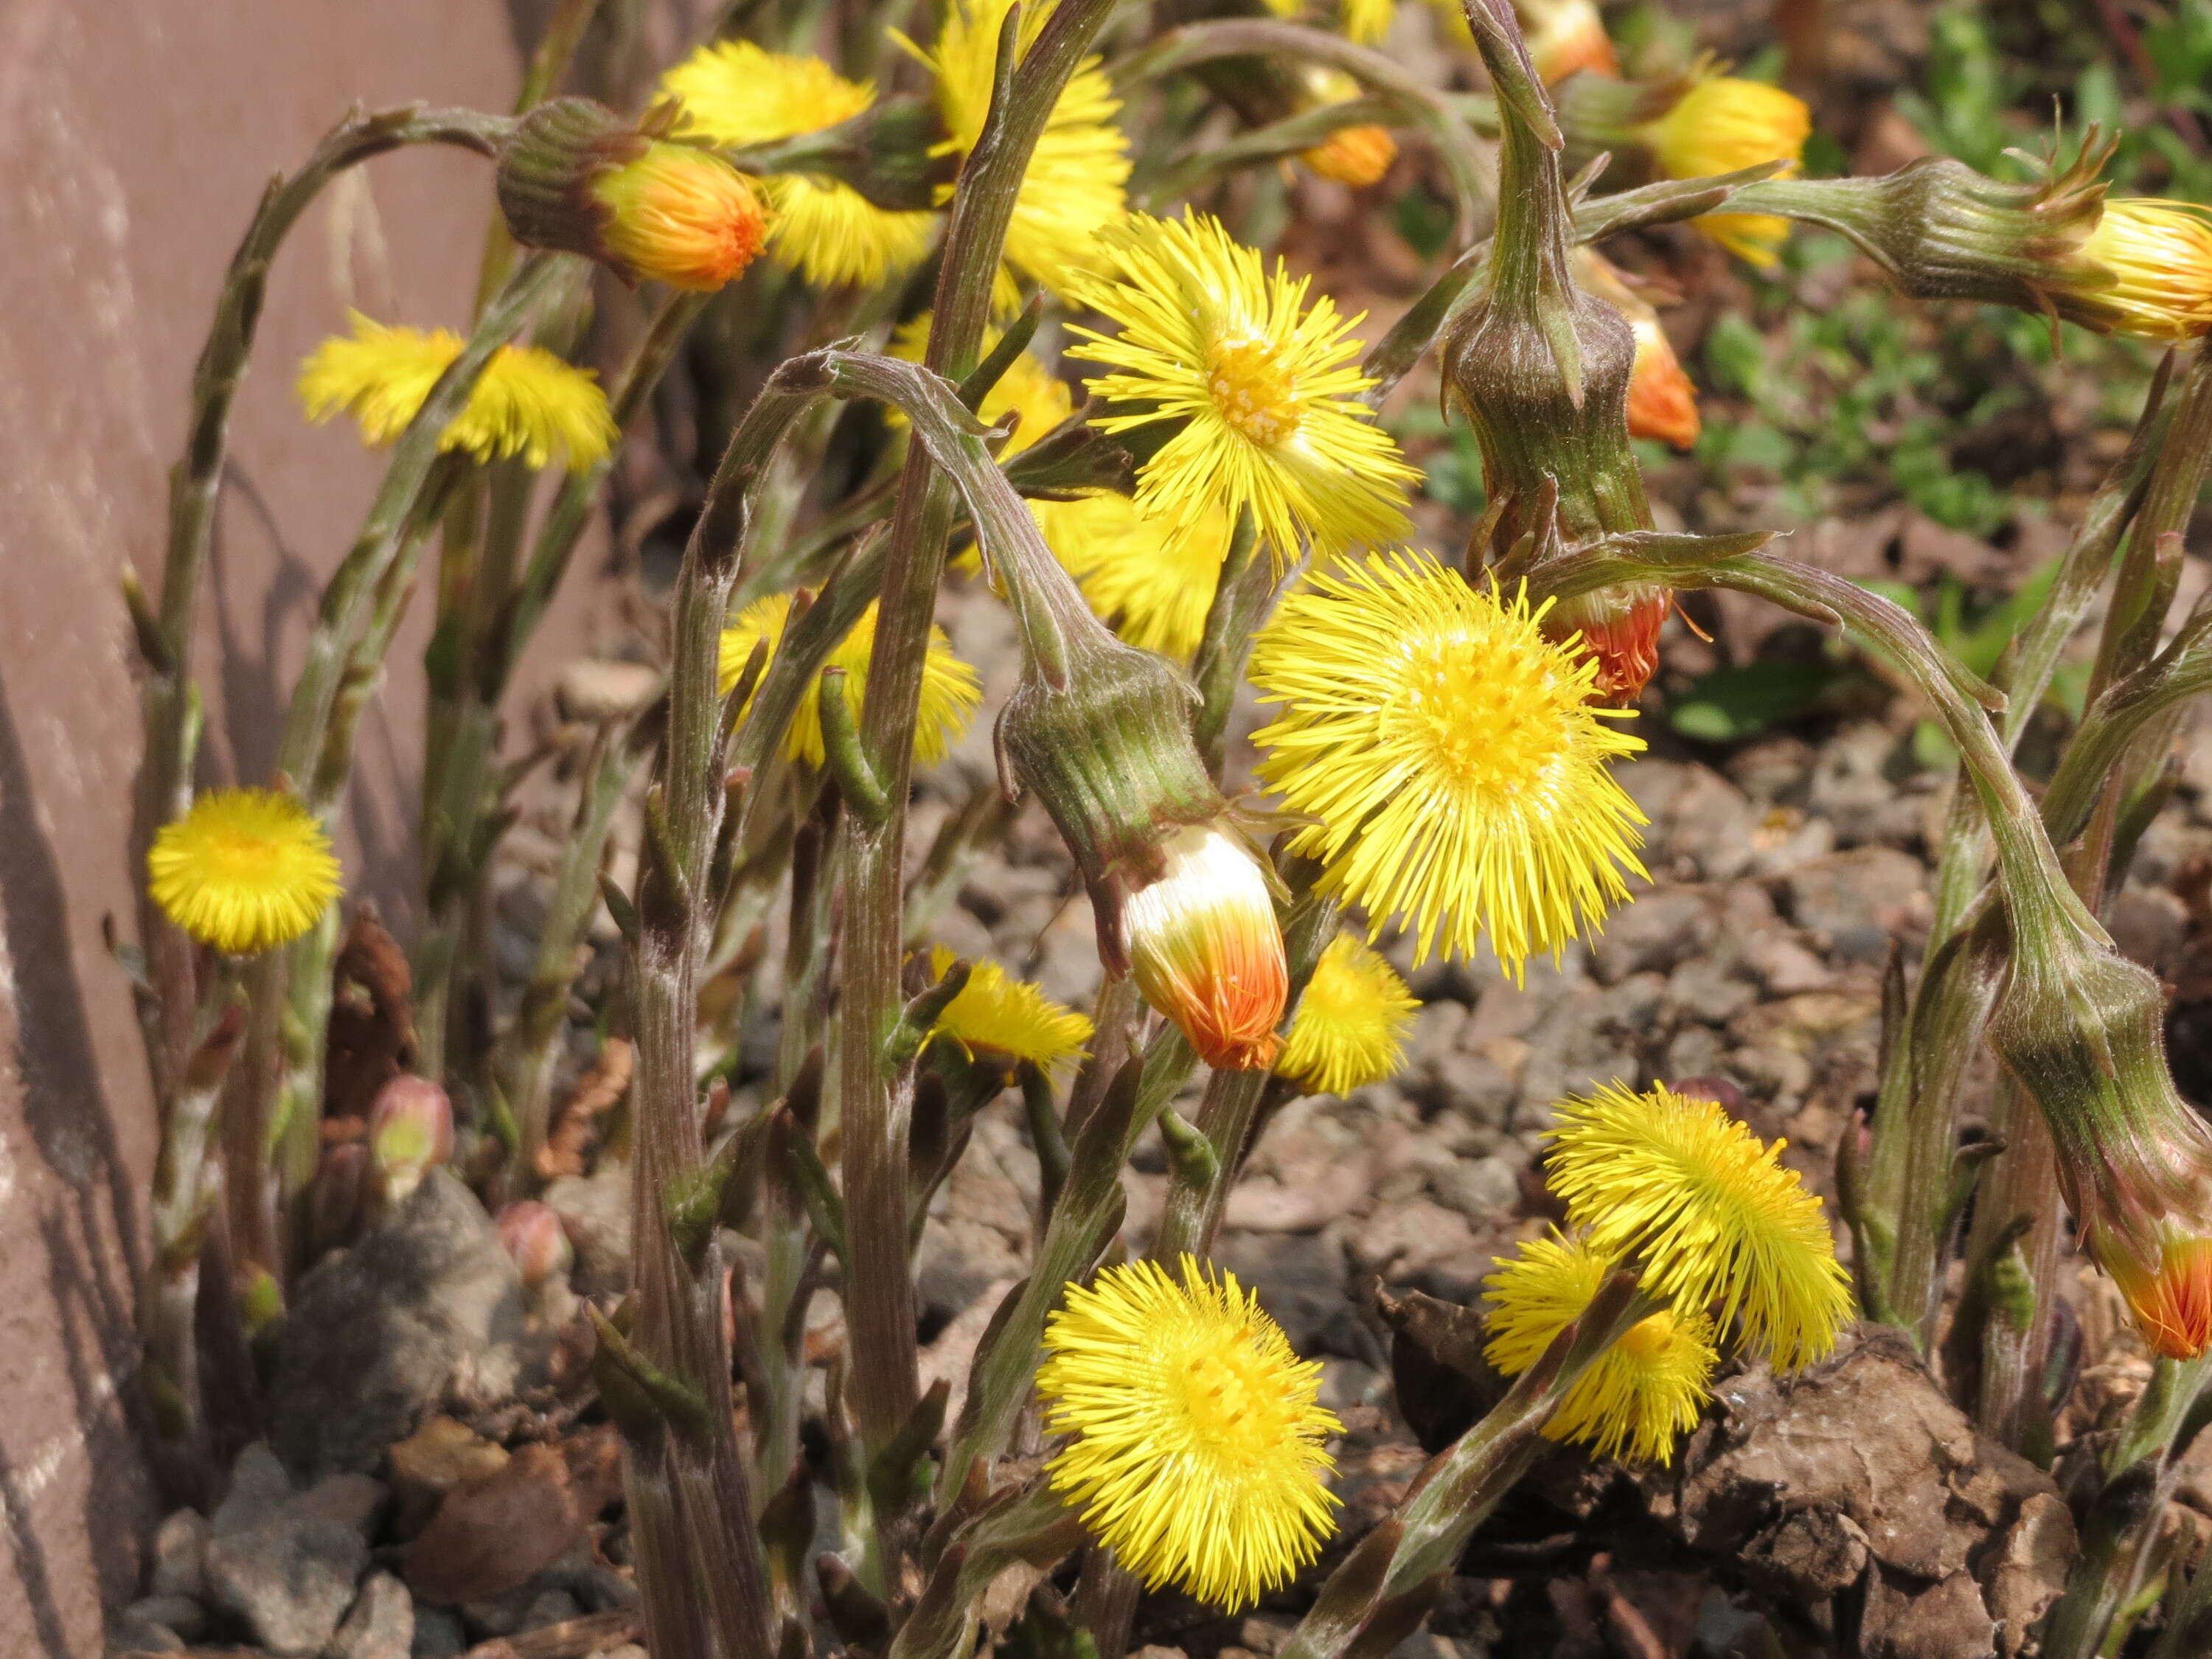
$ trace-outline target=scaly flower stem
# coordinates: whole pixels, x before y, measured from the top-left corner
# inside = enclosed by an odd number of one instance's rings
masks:
[[[170,473],[168,527],[157,611],[149,608],[140,635],[149,651],[143,699],[144,739],[131,842],[132,880],[140,890],[139,922],[152,987],[149,1060],[157,1097],[164,1097],[191,1050],[195,974],[191,945],[143,891],[144,860],[157,830],[187,808],[199,715],[192,679],[198,597],[227,453],[229,412],[255,342],[270,266],[286,234],[321,189],[340,173],[373,156],[415,143],[452,144],[491,156],[510,124],[504,118],[472,111],[411,106],[349,116],[326,136],[295,173],[272,180],[230,263],[210,333],[195,368],[185,452]]]
[[[888,793],[890,812],[876,825],[848,812],[841,830],[839,859],[848,883],[842,957],[845,978],[837,1085],[848,1231],[848,1315],[854,1358],[854,1400],[863,1443],[872,1455],[901,1430],[918,1402],[916,1336],[905,1215],[912,1082],[910,1071],[886,1066],[882,1048],[898,1016],[905,811],[921,680],[951,517],[951,491],[926,443],[910,447],[893,511],[886,573],[860,732],[863,751]],[[957,382],[976,366],[1007,228],[1029,159],[1060,96],[1112,9],[1112,0],[1063,0],[1016,70],[1010,20],[990,116],[958,179],[935,295],[927,368]]]

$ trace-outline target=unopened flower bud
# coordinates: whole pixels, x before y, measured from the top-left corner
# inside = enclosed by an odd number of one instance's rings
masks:
[[[1124,914],[1133,975],[1146,1000],[1181,1027],[1201,1060],[1216,1067],[1249,1069],[1272,1066],[1280,1044],[1277,1033],[1287,1002],[1287,968],[1279,926],[1258,857],[1239,835],[1214,823],[1182,828],[1164,845],[1162,874],[1132,894]]]
[[[1632,287],[1617,267],[1587,246],[1574,250],[1574,276],[1577,285],[1610,304],[1630,325],[1635,352],[1625,410],[1630,437],[1658,439],[1685,451],[1693,446],[1702,429],[1694,388],[1661,325],[1656,309]]]
[[[653,280],[690,291],[712,292],[740,275],[761,250],[766,230],[764,209],[750,185],[730,164],[708,151],[644,133],[591,100],[565,97],[540,106],[522,118],[500,155],[497,195],[510,232],[523,245],[579,253],[606,265],[628,281]]]
[[[532,1288],[565,1276],[574,1260],[574,1250],[559,1215],[546,1205],[534,1200],[520,1200],[505,1206],[495,1218],[501,1243],[515,1263],[526,1285]]]
[[[453,1118],[447,1091],[431,1080],[404,1073],[386,1083],[375,1099],[369,1114],[368,1135],[371,1159],[388,1199],[396,1201],[411,1192],[430,1169],[448,1160],[453,1148]]]
[[[1553,83],[1581,70],[1607,77],[1619,74],[1618,58],[1593,0],[1514,0],[1514,8],[1537,74],[1547,83]]]
[[[2148,1345],[2170,1358],[2194,1358],[2212,1346],[2212,1131],[2174,1089],[2162,1046],[2163,996],[2149,972],[2056,926],[2030,927],[2016,936],[2011,981],[1989,1029],[1992,1047],[2040,1109],[2054,1138],[2060,1187],[2087,1247],[2120,1289]]]
[[[1562,640],[1577,634],[1582,647],[1597,660],[1597,671],[1592,683],[1593,700],[1616,708],[1635,702],[1659,665],[1659,633],[1674,601],[1671,589],[1653,582],[1619,583],[1561,599],[1543,621],[1547,636]]]
[[[2212,331],[2212,213],[2196,204],[2148,198],[2107,198],[2094,228],[2051,283],[2053,303],[2075,319],[2105,331],[2178,343]]]
[[[1322,143],[1300,153],[1299,160],[1318,176],[1358,189],[1373,185],[1385,177],[1398,152],[1389,131],[1378,125],[1360,125],[1339,127]],[[1317,66],[1308,67],[1304,77],[1310,100],[1307,107],[1322,107],[1354,100],[1362,94],[1358,82],[1344,71]]]

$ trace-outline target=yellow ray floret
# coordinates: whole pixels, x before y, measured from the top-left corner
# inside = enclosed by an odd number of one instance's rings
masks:
[[[1701,1312],[1678,1314],[1662,1310],[1631,1328],[1570,1388],[1542,1431],[1547,1438],[1588,1443],[1600,1456],[1668,1463],[1677,1437],[1693,1427],[1710,1394],[1710,1379],[1717,1360],[1711,1321]],[[1586,1310],[1615,1264],[1580,1241],[1556,1235],[1527,1240],[1485,1280],[1489,1337],[1485,1356],[1503,1375],[1516,1376],[1538,1361],[1560,1332]]]
[[[678,134],[728,149],[766,143],[823,130],[866,112],[875,100],[872,86],[844,78],[819,58],[770,52],[747,40],[724,40],[700,46],[662,77],[660,90],[681,107]],[[872,287],[913,268],[927,252],[936,214],[880,209],[849,185],[828,175],[773,174],[757,181],[772,211],[768,245],[773,256],[820,287],[844,283]]]
[[[1339,0],[1339,21],[1345,36],[1358,44],[1373,46],[1380,44],[1389,33],[1395,9],[1395,0]]]
[[[2076,287],[2072,292],[2090,308],[2106,314],[2110,326],[2121,332],[2177,343],[2212,332],[2212,211],[2193,204],[2152,198],[2108,198],[2095,228],[2076,255],[2079,263],[2109,285]]]
[[[1420,1006],[1387,959],[1349,935],[1340,934],[1324,949],[1297,1007],[1276,1071],[1312,1093],[1340,1095],[1394,1077],[1403,1064],[1405,1035]]]
[[[1185,1254],[1179,1281],[1151,1261],[1105,1269],[1091,1289],[1072,1285],[1044,1335],[1048,1358],[1036,1377],[1051,1432],[1074,1437],[1049,1462],[1051,1484],[1079,1507],[1085,1524],[1148,1587],[1177,1584],[1200,1600],[1233,1610],[1249,1605],[1313,1559],[1332,1529],[1337,1501],[1323,1483],[1334,1464],[1323,1443],[1341,1426],[1318,1402],[1320,1365],[1297,1358],[1282,1332],[1231,1274],[1217,1278]]]
[[[1066,568],[1075,576],[1092,611],[1130,643],[1187,662],[1200,645],[1232,532],[1227,515],[1216,507],[1205,509],[1196,522],[1179,526],[1147,514],[1126,495],[1102,494],[1066,501],[1033,501],[1030,505],[1048,546]]]
[[[955,656],[943,629],[933,627],[925,662],[914,750],[916,764],[929,765],[942,758],[962,733],[981,700],[980,679],[972,667]],[[726,696],[734,689],[757,644],[765,637],[773,659],[790,615],[792,595],[776,593],[748,605],[725,629],[720,641],[719,664],[720,690]],[[846,671],[845,697],[857,723],[863,708],[878,607],[872,602],[823,665]],[[802,698],[782,744],[786,757],[819,767],[826,758],[818,702],[811,693]]]
[[[1779,88],[1734,76],[1715,76],[1697,82],[1666,114],[1640,130],[1666,177],[1677,179],[1706,177],[1775,161],[1785,162],[1784,175],[1796,173],[1810,129],[1810,112],[1802,100]],[[1773,266],[1790,229],[1789,221],[1771,215],[1721,213],[1703,216],[1691,222],[1711,240],[1757,267]]]
[[[1293,278],[1279,262],[1269,276],[1257,251],[1237,242],[1216,218],[1194,212],[1178,221],[1133,215],[1124,228],[1099,239],[1111,271],[1077,281],[1076,297],[1120,325],[1113,337],[1078,327],[1085,342],[1070,353],[1114,370],[1086,383],[1097,396],[1152,406],[1096,420],[1109,434],[1170,419],[1183,424],[1139,470],[1136,501],[1146,512],[1171,523],[1189,523],[1206,507],[1250,512],[1261,540],[1279,562],[1296,558],[1302,539],[1328,555],[1356,544],[1392,543],[1406,535],[1405,486],[1417,476],[1357,395],[1372,383],[1356,366],[1361,345],[1325,295],[1307,304],[1310,278]]]
[[[1848,1276],[1836,1259],[1831,1231],[1820,1200],[1778,1158],[1785,1142],[1763,1143],[1713,1101],[1679,1096],[1661,1086],[1638,1095],[1617,1084],[1560,1104],[1547,1164],[1547,1182],[1594,1249],[1615,1259],[1641,1258],[1642,1288],[1681,1310],[1712,1308],[1723,1327],[1738,1326],[1746,1342],[1784,1370],[1800,1368],[1829,1352],[1851,1308]]]
[[[494,354],[461,413],[447,427],[440,447],[485,462],[521,455],[532,468],[544,468],[559,452],[571,470],[582,471],[605,458],[619,434],[596,377],[538,348],[509,345]],[[356,312],[349,313],[353,335],[327,338],[305,362],[296,387],[308,417],[322,422],[342,410],[353,413],[369,444],[394,441],[419,411],[438,379],[463,351],[465,342],[449,331],[383,325]]]
[[[1074,273],[1095,263],[1092,238],[1123,216],[1129,166],[1127,141],[1113,119],[1121,106],[1096,58],[1085,60],[1065,87],[1031,155],[1006,234],[1005,256],[1009,266],[1065,296]],[[935,76],[935,99],[949,134],[944,150],[965,156],[981,136],[995,75],[998,40],[1013,0],[949,0],[933,46],[926,52],[895,34]],[[1024,11],[1017,51],[1026,54],[1054,8],[1044,3]],[[1002,275],[998,299],[1002,309],[1011,309],[1017,293]]]
[[[951,1038],[972,1054],[1006,1057],[1027,1063],[1050,1075],[1082,1056],[1094,1030],[1091,1019],[1047,996],[1037,985],[1012,978],[998,963],[983,958],[974,963],[967,983],[941,1012],[930,1035]],[[933,949],[930,967],[932,982],[941,981],[956,960],[955,952],[940,945]]]
[[[1324,887],[1368,909],[1377,932],[1394,915],[1414,932],[1417,963],[1439,946],[1447,957],[1470,953],[1485,931],[1500,962],[1516,975],[1528,955],[1559,951],[1626,895],[1625,874],[1644,875],[1634,853],[1644,817],[1610,773],[1608,763],[1644,746],[1613,724],[1626,714],[1589,702],[1595,659],[1546,639],[1523,594],[1503,603],[1488,587],[1474,588],[1426,553],[1372,556],[1315,574],[1286,597],[1255,645],[1250,676],[1263,702],[1285,704],[1281,717],[1254,735],[1265,757],[1258,774],[1291,810],[1318,819],[1297,846],[1327,862]]]
[[[322,824],[293,795],[256,788],[228,788],[200,794],[186,814],[160,830],[148,855],[149,892],[171,920],[191,938],[228,955],[252,955],[296,939],[311,928],[341,891],[339,866]]]

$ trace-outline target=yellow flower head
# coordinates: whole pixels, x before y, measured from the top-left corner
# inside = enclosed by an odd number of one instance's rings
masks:
[[[1548,1439],[1588,1443],[1599,1456],[1669,1463],[1677,1436],[1693,1428],[1710,1393],[1710,1378],[1717,1361],[1711,1321],[1702,1313],[1660,1311],[1631,1328],[1569,1389],[1542,1431]],[[1489,1337],[1485,1356],[1503,1375],[1516,1376],[1538,1361],[1560,1332],[1585,1311],[1614,1266],[1613,1261],[1576,1239],[1557,1236],[1527,1240],[1485,1280]]]
[[[1007,264],[1057,294],[1066,295],[1074,274],[1095,263],[1091,244],[1096,234],[1122,218],[1129,167],[1127,139],[1112,120],[1121,106],[1095,57],[1081,64],[1064,88],[1030,158],[1008,226],[1005,246]],[[981,136],[993,88],[999,36],[1013,0],[948,0],[934,46],[927,52],[896,36],[934,75],[936,100],[949,135],[944,149],[964,156]],[[1026,54],[1053,9],[1050,1],[1024,11],[1017,51]],[[1002,271],[998,298],[1002,309],[1012,309],[1018,295]]]
[[[641,155],[592,179],[591,194],[609,216],[599,234],[606,252],[636,277],[694,292],[714,292],[741,275],[762,249],[767,226],[763,206],[748,181],[720,157],[692,146],[655,140]]]
[[[1386,175],[1397,154],[1395,142],[1388,130],[1378,125],[1354,125],[1337,128],[1322,143],[1300,153],[1300,160],[1316,174],[1356,189],[1375,185]],[[1360,98],[1363,89],[1358,81],[1342,70],[1309,65],[1304,77],[1313,106],[1322,107]],[[1384,0],[1385,27],[1390,0]]]
[[[1716,1308],[1721,1325],[1738,1324],[1746,1340],[1784,1370],[1799,1369],[1828,1352],[1850,1310],[1850,1291],[1820,1201],[1778,1158],[1785,1142],[1762,1143],[1714,1101],[1681,1097],[1661,1086],[1638,1095],[1617,1084],[1560,1104],[1551,1141],[1546,1180],[1592,1249],[1613,1260],[1640,1258],[1642,1287],[1680,1310]]]
[[[1379,45],[1388,34],[1395,14],[1395,0],[1339,0],[1339,21],[1344,35],[1355,43],[1370,46]]]
[[[1787,161],[1786,173],[1795,173],[1810,130],[1810,112],[1802,100],[1779,88],[1734,76],[1717,76],[1697,82],[1670,111],[1641,130],[1663,173],[1672,179],[1694,179],[1727,173],[1771,161]],[[1756,267],[1771,267],[1789,232],[1789,221],[1767,215],[1723,213],[1706,215],[1691,222],[1713,240]]]
[[[1617,57],[1594,0],[1513,0],[1531,58],[1540,76],[1550,85],[1580,70],[1610,77],[1620,72]]]
[[[1121,326],[1112,337],[1078,327],[1085,342],[1070,353],[1115,370],[1086,383],[1097,396],[1152,406],[1097,420],[1110,434],[1170,418],[1184,423],[1139,471],[1136,499],[1141,508],[1171,523],[1188,523],[1206,507],[1250,511],[1261,539],[1280,562],[1295,558],[1302,537],[1328,555],[1356,544],[1389,544],[1406,535],[1405,485],[1417,475],[1357,394],[1373,383],[1356,367],[1361,343],[1348,333],[1363,318],[1340,319],[1327,295],[1306,304],[1311,279],[1291,277],[1279,261],[1270,276],[1257,250],[1237,243],[1217,218],[1194,212],[1177,221],[1133,215],[1124,228],[1100,239],[1111,274],[1080,279],[1075,296]]]
[[[2076,264],[2096,280],[2069,290],[2079,305],[2102,314],[2115,331],[2176,343],[2212,332],[2212,210],[2188,203],[2147,198],[2106,199],[2097,225],[2075,256]]]
[[[933,626],[925,663],[914,748],[916,763],[927,766],[942,758],[958,738],[981,700],[980,679],[973,668],[953,655],[949,640],[942,629]],[[792,597],[775,593],[750,605],[727,625],[721,637],[719,658],[720,690],[726,697],[734,689],[757,642],[765,637],[773,658],[789,618]],[[878,607],[872,602],[824,664],[846,671],[845,697],[857,723],[862,709]],[[825,761],[825,749],[817,697],[804,696],[783,741],[785,756],[818,767]]]
[[[1318,1403],[1320,1365],[1297,1358],[1282,1332],[1231,1274],[1217,1279],[1185,1254],[1179,1282],[1152,1261],[1106,1268],[1090,1289],[1073,1284],[1044,1334],[1048,1357],[1036,1377],[1051,1432],[1075,1437],[1048,1464],[1053,1486],[1080,1506],[1083,1521],[1148,1588],[1175,1583],[1199,1599],[1233,1611],[1250,1604],[1314,1559],[1332,1528],[1336,1500],[1323,1483],[1334,1463],[1323,1443],[1341,1425]]]
[[[751,41],[723,40],[700,46],[663,76],[659,90],[681,106],[678,134],[728,149],[761,144],[820,131],[866,112],[875,100],[872,86],[843,78],[819,58],[769,52]],[[846,283],[872,287],[915,267],[927,252],[935,214],[880,209],[849,185],[829,176],[777,173],[757,181],[772,212],[768,248],[780,263],[799,269],[808,282],[822,286]]]
[[[1048,1075],[1082,1056],[1094,1029],[1090,1019],[1048,997],[1037,985],[1012,978],[998,963],[984,958],[974,962],[968,981],[939,1015],[931,1036],[950,1037],[971,1054],[979,1051],[1028,1063]],[[932,950],[931,981],[941,981],[956,960],[955,953],[941,945]]]
[[[542,349],[509,345],[494,354],[463,410],[446,428],[440,447],[466,452],[481,462],[522,455],[532,468],[545,467],[558,450],[571,470],[581,471],[606,458],[619,434],[592,372],[575,368]],[[356,312],[349,313],[352,337],[330,337],[303,362],[296,392],[309,418],[322,422],[342,410],[354,414],[366,442],[380,445],[396,440],[420,410],[436,381],[464,349],[465,342],[451,332],[383,325]]]
[[[1394,1077],[1404,1062],[1404,1036],[1420,1005],[1385,958],[1349,935],[1340,934],[1324,949],[1297,1007],[1276,1071],[1312,1093],[1339,1095]]]
[[[319,821],[292,795],[258,788],[227,788],[199,794],[186,814],[160,829],[148,855],[149,894],[174,923],[191,938],[230,956],[252,955],[296,939],[312,928],[341,890],[339,866]]]
[[[1516,975],[1531,953],[1553,953],[1626,895],[1624,873],[1644,874],[1634,854],[1643,816],[1608,771],[1607,762],[1644,746],[1613,724],[1626,714],[1590,704],[1595,659],[1545,638],[1523,593],[1506,602],[1420,553],[1372,556],[1315,574],[1285,599],[1255,643],[1249,675],[1263,702],[1285,704],[1282,716],[1254,735],[1266,756],[1258,774],[1291,810],[1318,819],[1297,844],[1328,863],[1324,887],[1368,909],[1376,931],[1395,914],[1415,931],[1417,963],[1439,945],[1446,957],[1471,953],[1485,930],[1500,962]]]
[[[1130,643],[1187,663],[1199,646],[1232,532],[1226,514],[1209,507],[1194,523],[1176,527],[1146,514],[1127,497],[1109,492],[1066,501],[1034,501],[1030,504],[1051,550],[1078,581],[1092,611]]]
[[[1019,421],[999,453],[1002,461],[1018,454],[1067,419],[1074,409],[1071,388],[1034,356],[1026,351],[1017,356],[981,402],[976,414],[987,424],[995,424],[1009,412],[1017,413]],[[933,315],[925,312],[896,329],[890,347],[890,355],[914,362],[922,362],[927,349]],[[997,347],[1001,331],[987,327],[981,349],[987,353]]]

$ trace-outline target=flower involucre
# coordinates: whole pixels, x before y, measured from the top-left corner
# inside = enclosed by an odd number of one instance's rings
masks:
[[[1615,1261],[1640,1259],[1642,1288],[1683,1311],[1715,1308],[1721,1326],[1737,1325],[1748,1346],[1770,1357],[1778,1370],[1796,1370],[1828,1353],[1851,1309],[1849,1277],[1836,1259],[1830,1227],[1820,1200],[1778,1158],[1786,1142],[1762,1143],[1717,1103],[1656,1087],[1639,1095],[1616,1083],[1559,1105],[1550,1142],[1546,1180],[1592,1249]]]
[[[1152,407],[1095,418],[1101,429],[1115,434],[1165,419],[1183,423],[1139,470],[1135,500],[1147,513],[1174,524],[1191,523],[1206,507],[1250,511],[1261,538],[1280,564],[1297,558],[1302,538],[1330,556],[1355,544],[1393,543],[1406,535],[1405,488],[1417,475],[1357,394],[1373,383],[1357,367],[1361,344],[1325,295],[1307,304],[1311,278],[1293,278],[1279,261],[1270,276],[1258,251],[1237,243],[1217,219],[1194,211],[1176,221],[1138,215],[1098,240],[1109,273],[1078,278],[1073,296],[1120,325],[1112,337],[1079,326],[1069,356],[1107,365],[1114,371],[1086,381],[1093,394]]]
[[[1485,930],[1501,963],[1516,975],[1528,955],[1559,951],[1627,894],[1624,874],[1644,875],[1634,853],[1644,817],[1610,774],[1607,763],[1644,745],[1613,724],[1626,713],[1590,705],[1595,659],[1546,640],[1523,594],[1504,603],[1490,589],[1473,587],[1425,552],[1344,560],[1287,594],[1254,647],[1250,676],[1264,703],[1285,704],[1282,716],[1254,735],[1265,757],[1258,774],[1291,810],[1318,819],[1296,846],[1327,862],[1324,887],[1368,909],[1376,933],[1394,915],[1414,932],[1417,964],[1439,947],[1446,957],[1471,953]]]
[[[1297,1006],[1276,1071],[1315,1094],[1340,1095],[1394,1077],[1404,1063],[1404,1036],[1420,1006],[1388,960],[1348,934],[1339,934],[1325,947]]]
[[[1711,1322],[1703,1313],[1662,1310],[1632,1326],[1588,1370],[1563,1398],[1542,1431],[1548,1439],[1586,1442],[1600,1456],[1668,1463],[1678,1436],[1693,1427],[1710,1394],[1710,1378],[1717,1361]],[[1526,1240],[1483,1281],[1488,1310],[1486,1358],[1503,1374],[1516,1376],[1537,1361],[1566,1326],[1583,1314],[1616,1264],[1578,1239],[1556,1235]]]
[[[967,982],[939,1015],[930,1036],[949,1037],[971,1054],[979,1052],[1027,1063],[1049,1075],[1082,1055],[1094,1030],[1091,1019],[1047,996],[1037,985],[1012,978],[1000,963],[988,959],[975,960]],[[931,951],[930,976],[933,983],[940,982],[957,959],[954,951],[940,945]]]
[[[1217,508],[1206,509],[1196,522],[1176,526],[1144,512],[1128,496],[1103,493],[1067,501],[1032,501],[1030,505],[1051,550],[1078,582],[1092,611],[1128,642],[1187,664],[1200,645],[1232,532],[1227,515]]]
[[[319,821],[292,795],[271,790],[243,787],[211,790],[197,797],[186,815],[161,828],[148,854],[149,892],[173,922],[193,939],[234,957],[252,954],[289,942],[310,930],[342,890],[339,866]]]
[[[559,452],[571,471],[583,471],[607,456],[619,434],[596,376],[539,348],[508,345],[494,354],[465,405],[441,437],[441,450],[466,452],[481,463],[521,455],[532,468],[544,468]],[[351,337],[334,336],[324,341],[303,363],[295,390],[308,417],[320,423],[343,410],[355,416],[365,442],[380,445],[397,440],[420,410],[438,379],[462,353],[465,342],[448,331],[382,325],[358,312],[350,312]]]
[[[1809,110],[1802,100],[1782,88],[1740,77],[1713,76],[1695,82],[1668,112],[1641,130],[1662,170],[1669,179],[1684,179],[1719,174],[1774,161],[1785,162],[1783,177],[1796,173],[1811,127]],[[1691,222],[1723,248],[1759,268],[1772,266],[1789,233],[1790,222],[1777,216],[1726,212],[1700,216]]]
[[[819,58],[770,52],[751,41],[727,40],[702,46],[663,76],[660,90],[680,103],[679,135],[732,149],[774,142],[825,129],[866,112],[875,101],[872,85],[846,79]],[[772,212],[768,244],[771,255],[817,285],[852,284],[872,287],[913,268],[926,253],[936,215],[926,212],[880,209],[852,186],[830,175],[775,174],[756,180]]]
[[[929,765],[942,758],[960,735],[981,700],[981,682],[974,668],[952,654],[950,641],[941,628],[933,626],[924,665],[914,752],[916,764]],[[751,604],[727,624],[721,636],[719,659],[720,690],[725,697],[734,689],[758,641],[768,640],[771,659],[780,646],[791,612],[792,595],[774,594]],[[878,610],[872,602],[823,665],[845,670],[845,698],[857,724],[862,711]],[[826,755],[817,696],[810,687],[784,737],[783,751],[787,757],[820,767]]]
[[[1085,1524],[1149,1588],[1174,1583],[1200,1600],[1233,1611],[1250,1604],[1314,1559],[1333,1528],[1337,1500],[1323,1483],[1334,1464],[1323,1443],[1341,1426],[1317,1401],[1322,1368],[1296,1357],[1282,1331],[1231,1273],[1218,1278],[1185,1254],[1179,1282],[1152,1261],[1106,1268],[1091,1288],[1073,1285],[1044,1334],[1048,1357],[1036,1376],[1049,1432],[1075,1437],[1048,1464],[1052,1485],[1078,1506]]]
[[[1084,61],[1063,88],[1030,159],[1007,229],[1004,255],[1008,264],[1065,298],[1075,274],[1097,264],[1093,237],[1123,216],[1129,166],[1127,139],[1112,120],[1121,106],[1096,57]],[[981,138],[993,88],[1000,33],[1013,0],[947,0],[936,40],[928,52],[894,36],[933,72],[937,105],[950,136],[942,149],[964,156]],[[1024,11],[1017,51],[1025,55],[1054,10],[1049,0]],[[998,300],[1002,310],[1012,310],[1018,297],[1002,271]]]

